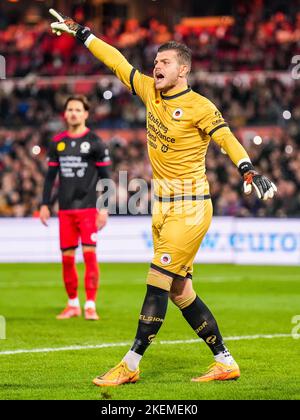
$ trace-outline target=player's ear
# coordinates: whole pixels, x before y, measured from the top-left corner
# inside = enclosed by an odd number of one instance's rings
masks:
[[[180,67],[179,77],[187,77],[189,72],[189,66],[185,64],[182,64]]]

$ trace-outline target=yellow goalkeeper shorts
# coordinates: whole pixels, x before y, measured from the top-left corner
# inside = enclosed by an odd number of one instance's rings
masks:
[[[183,279],[187,277],[191,278],[193,269],[193,261],[204,237],[211,223],[213,210],[210,196],[204,196],[203,199],[197,200],[188,199],[169,202],[155,201],[152,213],[152,229],[154,248],[154,257],[151,264],[151,267],[170,277],[175,278]]]

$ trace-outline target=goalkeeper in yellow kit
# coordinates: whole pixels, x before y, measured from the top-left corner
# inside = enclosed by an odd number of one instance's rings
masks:
[[[59,35],[63,32],[71,34],[86,45],[92,54],[110,68],[125,85],[141,98],[147,108],[147,138],[149,157],[152,165],[155,191],[152,226],[154,245],[154,254],[147,280],[147,290],[139,319],[137,332],[133,345],[118,365],[93,380],[94,384],[100,386],[113,386],[136,382],[139,378],[139,363],[144,353],[158,332],[164,320],[167,311],[168,297],[180,309],[184,317],[199,337],[203,339],[213,353],[215,361],[204,374],[191,380],[197,382],[237,379],[240,375],[239,367],[225,346],[216,321],[210,310],[195,293],[192,283],[192,264],[202,240],[208,229],[212,218],[212,207],[209,191],[209,187],[205,174],[205,157],[210,140],[214,140],[222,147],[239,170],[244,180],[244,190],[248,195],[253,187],[259,198],[264,199],[272,198],[276,190],[275,185],[267,178],[258,174],[254,169],[247,153],[231,132],[218,109],[208,99],[191,90],[187,83],[187,78],[191,68],[191,52],[185,45],[174,42],[167,43],[159,47],[154,63],[153,77],[145,76],[135,69],[118,50],[94,36],[87,27],[80,26],[70,18],[64,16],[50,8],[50,13],[58,20],[50,25],[54,33]]]

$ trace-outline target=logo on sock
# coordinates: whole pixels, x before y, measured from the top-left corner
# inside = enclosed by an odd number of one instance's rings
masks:
[[[156,335],[154,334],[150,335],[148,337],[149,344],[152,343],[152,342],[154,339]]]
[[[205,321],[195,330],[196,334],[200,333],[208,324],[207,321]]]
[[[213,336],[209,336],[206,340],[207,345],[208,344],[213,344],[213,346],[216,342],[217,337],[215,335],[211,335]]]
[[[152,316],[148,316],[141,314],[139,318],[141,321],[152,322],[158,322],[163,323],[164,319],[158,317]]]

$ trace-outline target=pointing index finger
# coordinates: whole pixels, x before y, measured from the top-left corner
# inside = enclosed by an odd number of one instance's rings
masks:
[[[49,10],[50,14],[54,17],[60,22],[64,22],[64,18],[55,10],[51,8]]]

